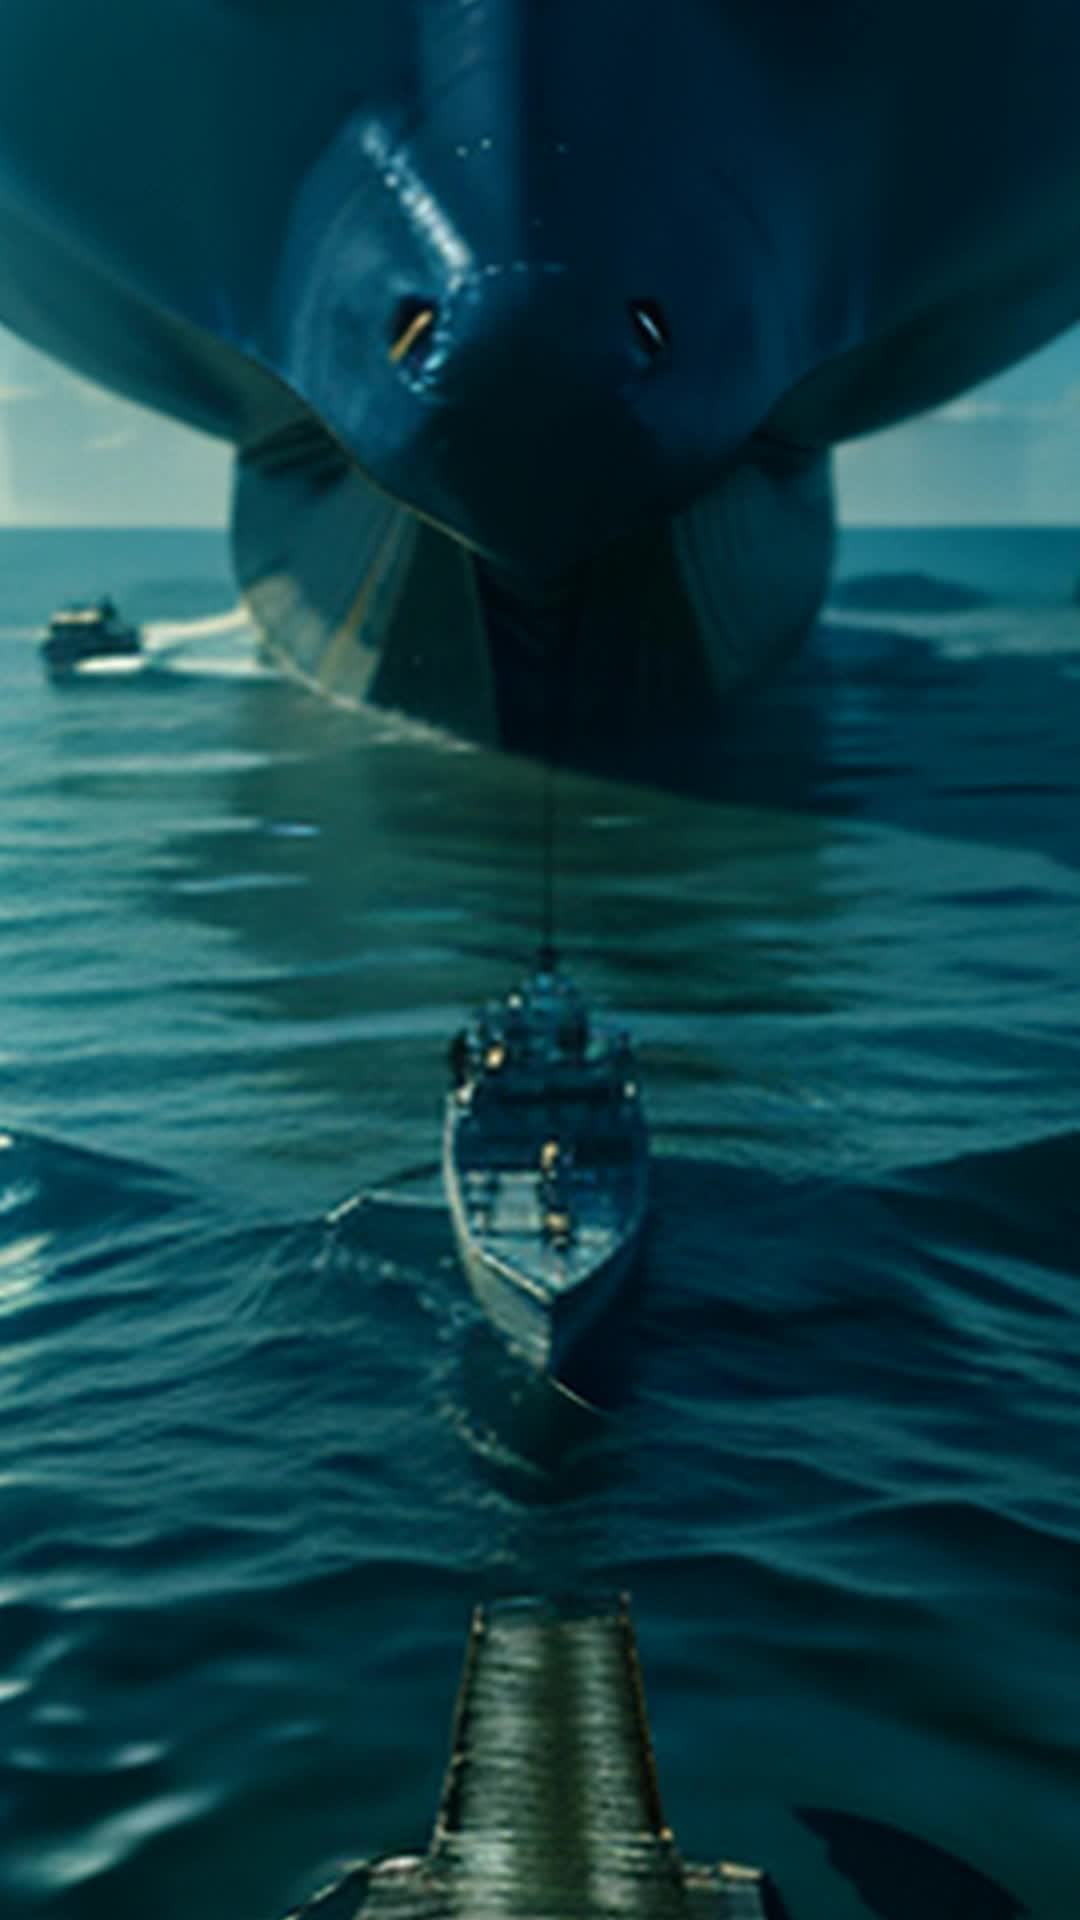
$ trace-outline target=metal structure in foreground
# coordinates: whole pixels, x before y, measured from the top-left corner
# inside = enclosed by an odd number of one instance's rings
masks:
[[[632,1621],[626,1601],[601,1609],[521,1600],[478,1609],[473,1619],[455,1716],[450,1758],[432,1841],[426,1854],[393,1858],[361,1866],[292,1915],[289,1920],[617,1920],[787,1920],[786,1908],[765,1874],[729,1863],[701,1867],[683,1862],[663,1815]]]

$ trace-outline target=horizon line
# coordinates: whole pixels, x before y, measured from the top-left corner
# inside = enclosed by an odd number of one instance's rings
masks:
[[[835,530],[838,535],[847,532],[955,532],[1048,531],[1075,532],[1080,546],[1080,526],[1075,517],[1040,520],[1001,518],[944,520],[838,519]],[[12,520],[0,519],[0,532],[42,532],[133,533],[140,532],[213,534],[228,538],[231,529],[227,522],[162,521]]]

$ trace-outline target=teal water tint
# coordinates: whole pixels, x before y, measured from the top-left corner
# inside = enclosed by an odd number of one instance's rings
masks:
[[[423,1844],[433,1814],[465,1625],[476,1597],[527,1588],[632,1589],[669,1814],[688,1853],[767,1861],[800,1920],[863,1920],[887,1898],[807,1807],[890,1825],[889,1885],[910,1912],[988,1920],[975,1880],[935,1906],[935,1846],[1013,1892],[1039,1920],[1071,1920],[1080,1879],[1078,1760],[1080,1049],[1080,615],[1050,589],[1077,561],[1069,535],[964,535],[872,535],[846,537],[843,574],[944,575],[978,591],[967,609],[894,613],[852,588],[795,671],[734,713],[722,739],[686,737],[660,780],[560,779],[560,910],[565,948],[587,992],[632,1021],[643,1055],[658,1164],[655,1229],[641,1283],[607,1350],[604,1415],[564,1417],[524,1385],[475,1314],[422,1181],[397,1181],[435,1161],[446,1039],[466,1009],[528,962],[538,926],[540,789],[535,769],[376,716],[341,713],[249,666],[249,644],[207,618],[230,603],[224,552],[211,535],[0,535],[0,1912],[17,1920],[273,1920],[345,1857]],[[60,596],[107,589],[158,633],[152,672],[57,690],[41,678],[32,633]],[[336,1215],[346,1197],[372,1188],[383,1198]]]

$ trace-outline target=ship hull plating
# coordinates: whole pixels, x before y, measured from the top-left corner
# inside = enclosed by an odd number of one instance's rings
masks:
[[[659,23],[652,3],[513,0],[314,0],[310,7],[175,0],[164,11],[126,0],[55,14],[34,0],[9,0],[0,14],[0,321],[88,377],[232,442],[238,453],[234,540],[238,574],[269,647],[296,672],[337,697],[395,705],[479,738],[541,746],[548,723],[535,687],[554,678],[572,743],[672,725],[767,670],[811,625],[825,589],[831,550],[828,449],[945,401],[1031,352],[1080,317],[1080,123],[1073,100],[1080,17],[1058,1],[961,0],[854,11],[846,0],[675,0]]]

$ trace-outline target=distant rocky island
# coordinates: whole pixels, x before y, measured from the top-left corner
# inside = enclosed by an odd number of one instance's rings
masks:
[[[831,590],[830,602],[834,607],[911,614],[940,614],[973,611],[991,604],[990,596],[966,585],[916,571],[902,571],[893,573],[873,573],[835,582]]]

